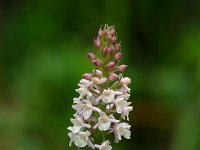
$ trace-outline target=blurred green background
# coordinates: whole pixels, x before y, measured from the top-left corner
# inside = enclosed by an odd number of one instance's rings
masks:
[[[70,124],[69,119],[74,112],[71,107],[73,97],[77,96],[75,90],[82,74],[91,71],[92,67],[85,54],[93,48],[93,39],[97,34],[100,25],[107,23],[116,27],[121,43],[122,41],[123,60],[129,67],[125,74],[133,79],[131,86],[132,92],[131,100],[135,109],[130,115],[132,127],[132,140],[122,140],[119,144],[113,144],[113,150],[200,150],[200,144],[200,0],[170,0],[166,1],[156,0],[75,0],[0,0],[0,7],[0,150],[66,150],[70,149],[68,145],[69,141],[67,128]]]

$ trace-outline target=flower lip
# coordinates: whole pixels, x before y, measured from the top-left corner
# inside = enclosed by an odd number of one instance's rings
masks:
[[[105,131],[109,130],[111,123],[111,122],[108,116],[105,115],[107,114],[102,114],[98,119],[98,124],[99,130],[104,131]]]
[[[71,147],[71,143],[74,142],[74,144],[78,147],[85,147],[87,144],[89,140],[89,136],[92,134],[88,131],[84,132],[80,132],[76,134],[70,132],[68,135],[71,139],[70,144]]]
[[[114,94],[113,90],[111,90],[107,89],[109,90],[104,90],[102,94],[102,101],[105,103],[109,103],[113,101],[111,100],[113,100],[115,95]]]

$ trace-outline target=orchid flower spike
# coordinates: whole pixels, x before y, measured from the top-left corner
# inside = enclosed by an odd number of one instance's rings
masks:
[[[130,139],[131,137],[130,124],[128,124],[129,118],[129,114],[133,109],[130,102],[128,100],[130,96],[130,88],[127,86],[131,83],[131,79],[128,77],[123,77],[124,72],[128,66],[120,63],[122,55],[120,42],[117,41],[118,39],[115,28],[116,27],[106,25],[98,30],[98,36],[94,40],[94,52],[89,52],[87,55],[88,58],[95,67],[95,69],[88,73],[83,73],[82,78],[78,84],[79,87],[75,90],[80,95],[74,98],[72,108],[76,111],[73,118],[70,119],[72,126],[68,127],[69,132],[68,135],[70,139],[70,147],[73,143],[79,149],[87,146],[92,149],[107,150],[112,150],[111,142],[106,138],[109,134],[113,134],[115,138],[113,142],[117,143],[123,139],[121,138]],[[100,142],[98,132],[102,136],[102,140]]]

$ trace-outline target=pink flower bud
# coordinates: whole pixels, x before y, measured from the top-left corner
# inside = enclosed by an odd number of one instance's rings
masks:
[[[122,78],[120,82],[123,84],[127,85],[131,83],[131,79],[127,77],[123,78]]]
[[[115,28],[112,28],[110,32],[112,36],[113,35],[115,34]]]
[[[109,50],[108,51],[108,47],[105,47],[103,50],[103,54],[107,54]]]
[[[113,44],[111,46],[110,44],[110,48],[113,50],[111,51],[115,50],[115,48]]]
[[[109,76],[109,79],[112,80],[117,80],[118,79],[118,75],[113,73],[112,72]]]
[[[98,76],[102,76],[103,75],[102,71],[98,70],[93,70],[93,74]]]
[[[115,50],[118,51],[121,49],[121,45],[120,44],[116,44],[115,46]]]
[[[107,48],[107,53],[111,54],[115,49],[115,48],[113,44],[108,47],[110,48]]]
[[[98,32],[98,35],[101,36],[103,35],[103,32],[101,28],[100,28]]]
[[[123,53],[119,52],[114,55],[116,56],[114,56],[116,61],[119,61],[121,59],[122,55],[122,54]]]
[[[107,36],[107,30],[105,29],[103,29],[103,35],[106,36]]]
[[[108,31],[106,38],[110,40],[112,40],[112,37],[110,33]]]
[[[111,40],[113,43],[117,41],[117,37],[115,36],[114,35],[111,39]]]
[[[92,60],[92,63],[96,66],[100,66],[101,64],[100,60],[96,59]]]
[[[82,75],[83,78],[88,80],[91,79],[92,75],[88,73],[86,73]]]
[[[103,49],[103,53],[106,54],[111,54],[115,47],[112,45],[111,44],[108,48],[107,46]]]
[[[95,77],[93,79],[92,77],[92,82],[95,84],[99,84],[99,80],[100,82],[99,78]]]
[[[107,48],[107,52],[106,50],[107,54],[111,54],[112,52],[112,48],[111,47]]]
[[[107,66],[109,68],[113,68],[115,64],[115,62],[109,62]]]
[[[129,66],[125,65],[121,65],[116,67],[116,71],[121,71],[122,72]]]
[[[92,53],[88,53],[87,55],[90,60],[94,60],[96,58],[94,54]]]
[[[94,38],[94,45],[98,48],[100,48],[101,45],[100,40],[98,37],[96,40]]]

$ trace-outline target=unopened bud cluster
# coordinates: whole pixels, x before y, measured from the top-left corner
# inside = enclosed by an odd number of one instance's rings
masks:
[[[123,138],[130,139],[131,134],[130,129],[131,125],[124,121],[129,120],[129,113],[133,108],[128,101],[130,94],[130,89],[127,85],[131,83],[131,79],[127,77],[123,77],[122,73],[124,72],[128,65],[120,65],[120,60],[122,56],[120,43],[117,42],[117,37],[115,29],[113,26],[109,27],[106,24],[103,29],[101,28],[99,29],[97,38],[94,39],[95,53],[88,53],[88,57],[91,61],[97,68],[90,73],[83,74],[79,84],[78,83],[79,88],[75,91],[79,93],[79,97],[73,99],[74,103],[71,107],[76,110],[76,112],[73,119],[71,119],[73,126],[68,127],[70,140],[70,147],[73,143],[79,148],[87,146],[93,149],[106,150],[111,150],[112,146],[110,145],[110,141],[105,139],[111,134],[114,134],[115,138],[115,142],[117,143]],[[100,139],[99,136],[103,136]]]

